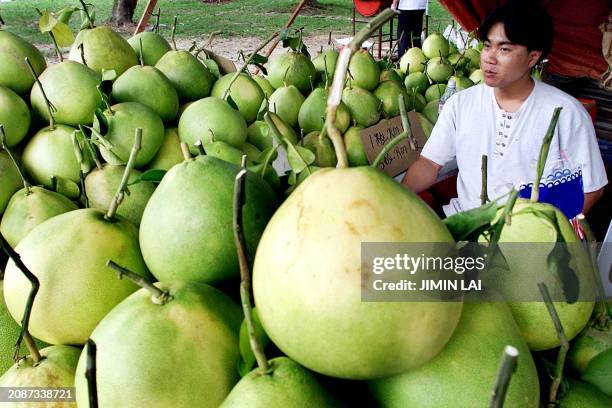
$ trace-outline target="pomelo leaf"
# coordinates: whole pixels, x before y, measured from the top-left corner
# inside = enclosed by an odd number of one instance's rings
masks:
[[[144,172],[138,177],[136,179],[129,183],[129,185],[133,185],[142,182],[146,182],[146,181],[150,182],[157,183],[161,182],[163,178],[166,173],[166,170],[158,169],[152,169]]]
[[[498,205],[494,202],[489,202],[483,206],[473,209],[455,214],[443,220],[444,223],[456,241],[468,241],[475,242],[483,230],[490,226],[497,214],[498,210]]]
[[[47,9],[43,10],[41,16],[39,20],[39,29],[41,33],[46,33],[52,31],[55,26],[58,22],[58,21]]]
[[[70,19],[75,11],[79,10],[78,9],[77,7],[66,7],[55,13],[57,17],[58,20],[63,23],[68,24]]]
[[[256,363],[256,359],[252,350],[245,321],[243,320],[240,328],[239,341],[239,345],[242,364],[239,363],[239,371],[241,375],[245,375],[253,368]],[[256,308],[252,308],[253,321],[255,328],[255,334],[261,345],[264,350],[270,341],[259,319]],[[247,373],[243,374],[244,370]]]
[[[288,161],[290,165],[294,172],[299,173],[303,171],[307,166],[315,162],[316,157],[314,153],[308,149],[300,146],[295,146],[290,143],[287,143],[287,153]]]
[[[80,195],[80,189],[78,185],[72,180],[61,177],[56,177],[56,192],[57,192],[69,198],[74,199],[78,198]]]
[[[58,46],[63,47],[67,47],[71,45],[74,41],[74,36],[69,26],[61,21],[57,21],[57,22],[51,31],[56,39]]]

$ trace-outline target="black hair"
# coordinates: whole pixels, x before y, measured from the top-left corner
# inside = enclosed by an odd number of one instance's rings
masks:
[[[513,0],[494,9],[485,17],[478,30],[478,36],[482,41],[486,40],[491,29],[496,23],[502,23],[507,37],[513,43],[526,46],[529,51],[542,51],[542,59],[551,51],[554,30],[552,20],[547,11],[536,1]]]

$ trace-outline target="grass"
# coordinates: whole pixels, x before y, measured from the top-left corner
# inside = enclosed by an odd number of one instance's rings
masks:
[[[197,0],[159,0],[158,5],[162,11],[161,23],[162,32],[169,36],[174,15],[178,16],[177,38],[189,38],[203,36],[215,31],[221,31],[223,37],[241,37],[245,36],[264,38],[277,29],[285,24],[298,2],[297,0],[234,0],[211,5]],[[15,33],[34,43],[46,43],[50,40],[38,31],[38,15],[34,7],[56,11],[66,7],[79,5],[78,0],[15,0],[8,3],[0,3],[0,14],[6,22],[6,29]],[[352,34],[352,16],[353,4],[351,0],[320,0],[322,7],[316,10],[308,9],[295,20],[294,27],[304,27],[306,35],[331,32],[338,34]],[[430,27],[434,30],[439,24],[442,28],[452,20],[444,8],[436,1],[430,1]],[[96,19],[99,25],[109,19],[113,0],[87,0],[96,6]],[[134,20],[138,20],[146,4],[146,0],[139,0]],[[71,24],[75,30],[81,22],[76,12],[71,19]]]

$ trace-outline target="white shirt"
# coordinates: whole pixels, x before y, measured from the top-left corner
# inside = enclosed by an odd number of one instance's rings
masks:
[[[428,4],[428,0],[400,0],[398,4],[398,10],[424,10],[427,8]]]
[[[442,166],[456,158],[459,171],[457,182],[458,197],[443,209],[448,215],[480,206],[481,182],[481,158],[484,153],[488,156],[487,191],[489,199],[496,199],[508,193],[513,187],[517,188],[535,179],[537,162],[543,138],[547,131],[555,107],[561,105],[562,109],[547,160],[547,166],[550,167],[563,158],[574,167],[581,166],[584,192],[596,191],[607,184],[606,174],[590,116],[578,100],[554,87],[536,80],[534,89],[516,113],[505,112],[498,105],[494,95],[494,89],[483,84],[477,85],[457,93],[447,101],[432,132],[422,152],[423,156]]]

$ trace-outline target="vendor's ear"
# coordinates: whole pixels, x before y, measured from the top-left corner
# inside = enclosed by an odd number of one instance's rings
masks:
[[[529,60],[528,61],[529,68],[533,68],[538,62],[540,59],[542,55],[542,51],[534,50],[530,51],[529,50],[528,56]]]

